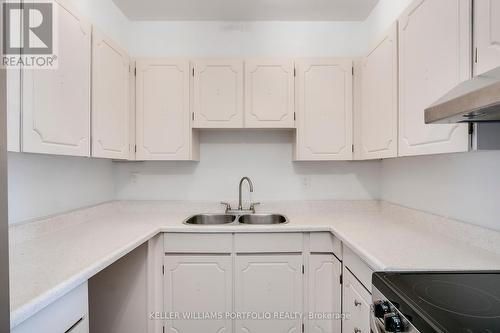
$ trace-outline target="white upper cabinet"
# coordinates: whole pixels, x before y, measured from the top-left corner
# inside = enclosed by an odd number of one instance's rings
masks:
[[[192,70],[193,78],[193,99],[194,127],[199,128],[239,128],[243,127],[243,62],[235,60],[200,60],[194,62]]]
[[[353,99],[352,90],[352,61],[335,59],[318,59],[316,60],[302,60],[296,62],[297,75],[296,79],[297,131],[297,138],[295,150],[295,160],[352,160],[353,125],[352,120]]]
[[[90,150],[90,76],[91,54],[91,25],[72,9],[66,2],[56,1],[58,19],[58,68],[49,70],[33,70],[27,69],[23,71],[22,142],[22,150],[26,152],[81,156],[89,156]]]
[[[13,152],[19,152],[21,149],[20,145],[21,109],[21,71],[18,69],[6,69],[7,87],[7,92],[6,96],[7,102],[7,150]]]
[[[471,78],[471,25],[472,17],[470,0],[418,0],[413,2],[400,18],[399,27],[400,74],[399,155],[404,156],[468,151],[468,126],[463,124],[424,124],[424,110],[461,82]]]
[[[398,111],[398,64],[397,23],[390,30],[362,61],[355,71],[355,80],[359,82],[355,86],[355,105],[355,159],[373,159],[397,157]]]
[[[474,40],[476,51],[476,57],[474,67],[474,74],[479,75],[496,68],[500,66],[500,1],[496,0],[474,0]]]
[[[250,60],[245,62],[245,127],[250,128],[294,128],[294,64],[293,60]]]
[[[136,141],[137,149],[136,160],[188,160],[193,158],[195,154],[192,143],[189,103],[190,92],[189,87],[189,62],[185,60],[165,59],[156,59],[152,60],[137,60],[136,65],[137,76],[136,81]]]
[[[130,62],[128,53],[94,27],[92,41],[92,156],[104,158],[125,159],[129,158],[129,70]]]

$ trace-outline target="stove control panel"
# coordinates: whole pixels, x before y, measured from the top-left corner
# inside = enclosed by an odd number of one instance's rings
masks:
[[[373,286],[373,303],[371,309],[371,331],[374,333],[398,333],[402,332],[409,333],[420,333],[405,317],[398,309],[397,307],[388,300]]]

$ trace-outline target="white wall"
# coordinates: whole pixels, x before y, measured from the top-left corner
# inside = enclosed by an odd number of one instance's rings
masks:
[[[116,6],[111,0],[70,0],[74,7],[95,26],[107,35],[119,43],[125,48],[128,48],[129,44],[130,21],[125,16]]]
[[[252,130],[230,131],[203,131],[201,135],[201,162],[155,162],[115,163],[115,182],[117,199],[199,200],[217,201],[222,200],[236,201],[238,194],[238,183],[241,177],[248,176],[254,181],[255,191],[251,198],[255,201],[317,199],[371,199],[379,197],[380,162],[292,162],[292,153],[293,131],[260,131]]]
[[[368,17],[362,24],[363,35],[365,39],[364,42],[365,48],[364,53],[368,52],[377,43],[379,38],[385,33],[398,18],[401,14],[413,0],[380,0]]]
[[[112,200],[114,196],[113,170],[111,161],[85,158],[30,154],[8,153],[8,169],[9,175],[8,179],[9,223],[13,223],[64,212],[81,207]]]
[[[362,24],[358,22],[153,22],[131,22],[131,40],[130,49],[131,55],[138,57],[157,56],[217,57],[256,57],[260,56],[277,57],[320,57],[324,56],[349,57],[361,55],[364,48]]]
[[[403,158],[387,160],[382,162],[382,176],[381,199],[413,208],[422,210],[490,228],[500,230],[500,151],[494,152],[480,152]]]

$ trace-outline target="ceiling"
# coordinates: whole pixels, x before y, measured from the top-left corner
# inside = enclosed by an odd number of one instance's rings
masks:
[[[365,20],[379,0],[112,0],[130,20],[162,20],[177,21],[184,20],[207,21],[338,21],[361,21]]]

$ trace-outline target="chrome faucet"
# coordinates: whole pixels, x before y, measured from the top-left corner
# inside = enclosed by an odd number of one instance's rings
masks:
[[[243,210],[242,205],[242,188],[243,182],[246,180],[248,182],[250,190],[250,193],[253,193],[254,189],[253,188],[253,184],[250,178],[246,177],[244,177],[240,180],[239,187],[239,195],[238,210]]]
[[[230,204],[225,202],[221,202],[221,204],[226,206],[226,211],[225,209],[226,214],[242,214],[255,213],[255,206],[261,204],[257,202],[255,203],[251,203],[249,208],[247,209],[243,209],[242,202],[242,186],[245,180],[246,181],[247,181],[249,185],[250,191],[252,194],[254,190],[253,184],[250,178],[248,177],[244,177],[240,180],[239,187],[239,196],[238,207],[236,210],[232,209]]]

